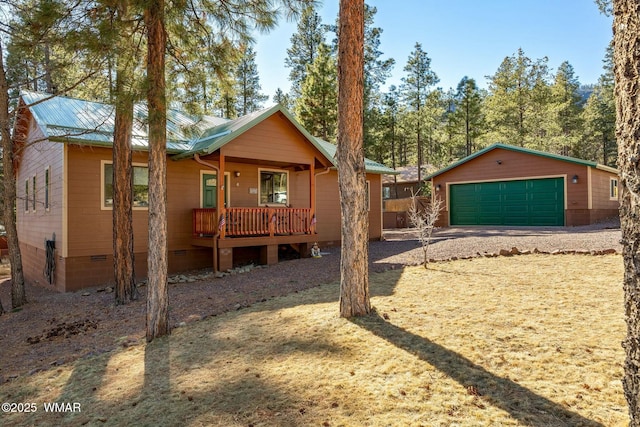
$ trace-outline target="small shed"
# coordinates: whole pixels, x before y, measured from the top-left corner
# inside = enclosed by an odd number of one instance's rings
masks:
[[[591,224],[618,214],[618,170],[595,162],[498,143],[479,151],[425,177],[432,182],[433,196],[441,198],[444,203],[444,211],[440,214],[439,226],[489,225],[506,226],[575,226]]]

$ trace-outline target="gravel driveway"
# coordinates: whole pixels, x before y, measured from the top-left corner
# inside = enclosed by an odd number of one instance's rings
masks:
[[[520,251],[537,249],[544,252],[552,252],[556,250],[573,250],[598,251],[612,249],[621,252],[619,221],[613,220],[588,226],[570,227],[469,227],[435,229],[433,239],[429,247],[428,257],[438,260],[448,259],[452,257],[465,257],[474,256],[480,253],[498,253],[502,249],[509,250],[516,246]],[[377,263],[383,262],[408,265],[421,264],[423,257],[415,230],[409,229],[385,230],[385,242],[375,242],[370,245],[371,258]]]

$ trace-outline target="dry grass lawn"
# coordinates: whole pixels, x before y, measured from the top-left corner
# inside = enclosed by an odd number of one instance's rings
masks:
[[[0,402],[34,402],[38,405],[36,414],[0,414],[0,425],[227,426],[577,426],[614,426],[627,424],[627,410],[621,386],[623,351],[620,344],[624,335],[621,256],[530,256],[487,258],[432,264],[428,271],[418,267],[372,275],[371,286],[376,315],[354,321],[338,318],[337,284],[330,284],[175,329],[169,339],[160,339],[145,347],[143,342],[117,351],[18,379],[1,387]],[[43,403],[55,401],[81,404],[81,413],[45,414]]]

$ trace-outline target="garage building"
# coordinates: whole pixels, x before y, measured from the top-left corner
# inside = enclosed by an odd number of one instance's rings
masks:
[[[432,183],[433,197],[440,197],[444,203],[444,210],[440,216],[438,226],[492,225],[496,226],[572,226],[585,225],[618,215],[618,173],[616,169],[589,161],[503,144],[494,144],[426,177]]]

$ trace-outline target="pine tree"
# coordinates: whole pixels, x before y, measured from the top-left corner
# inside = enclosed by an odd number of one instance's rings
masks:
[[[489,93],[486,99],[486,116],[491,133],[489,137],[494,141],[533,148],[544,149],[546,133],[549,125],[547,106],[550,98],[548,85],[546,81],[548,73],[547,57],[533,61],[525,55],[523,50],[519,49],[516,55],[505,57],[497,71],[493,76],[489,76]]]
[[[561,64],[556,73],[554,83],[551,89],[551,107],[553,115],[553,125],[549,137],[553,140],[552,144],[553,150],[564,155],[572,155],[578,157],[582,157],[577,145],[581,137],[581,133],[583,126],[581,115],[582,109],[582,98],[578,92],[580,85],[573,68],[566,60]]]
[[[147,94],[149,117],[149,234],[148,267],[147,325],[146,330],[147,341],[169,333],[170,329],[168,321],[167,246],[166,193],[166,120],[165,53],[167,46],[165,23],[165,7],[164,0],[147,0],[143,14],[147,30]],[[260,29],[265,30],[273,26],[278,15],[277,8],[268,0],[260,2],[226,2],[222,4],[208,4],[207,6],[220,9],[215,10],[217,19],[234,30],[235,34],[240,40],[248,41],[252,23]]]
[[[110,33],[101,26],[94,26],[92,17],[98,18],[107,7],[99,7],[95,4],[70,3],[64,0],[20,0],[12,3],[12,20],[2,29],[11,35],[6,45],[7,51],[7,78],[14,91],[11,95],[17,97],[19,88],[54,94],[59,93],[89,99],[108,100],[109,92],[112,87],[108,84],[111,74],[105,71],[107,61],[104,54],[96,55],[97,51],[112,52]]]
[[[584,124],[584,133],[578,144],[578,149],[581,154],[581,158],[600,162],[606,165],[615,167],[617,163],[617,146],[615,132],[615,106],[613,60],[613,45],[609,45],[603,63],[604,73],[600,76],[597,84],[594,88],[587,101],[582,112],[582,117]]]
[[[273,101],[276,103],[280,104],[284,107],[290,110],[292,107],[292,103],[289,95],[284,93],[280,88],[278,88],[273,96]]]
[[[426,152],[426,160],[423,162],[437,167],[442,167],[448,162],[446,138],[447,140],[445,125],[447,109],[447,103],[446,96],[440,87],[428,93],[425,104],[422,108],[419,115],[420,125],[424,136],[423,143],[423,147]]]
[[[453,115],[456,126],[459,130],[459,134],[463,136],[463,150],[460,150],[462,156],[467,156],[473,153],[476,149],[476,143],[478,139],[483,132],[484,120],[482,106],[482,94],[474,79],[464,76],[457,86],[456,92],[454,96],[454,111]]]
[[[337,120],[337,87],[335,58],[331,55],[329,47],[325,44],[321,44],[318,49],[317,55],[313,63],[307,67],[307,74],[301,88],[301,95],[296,104],[295,110],[297,119],[312,134],[318,136],[328,141],[335,141]]]
[[[342,242],[340,300],[340,317],[348,317],[368,315],[371,310],[368,275],[368,219],[366,203],[366,185],[363,142],[364,42],[364,0],[340,0],[340,22],[338,47],[339,111],[337,156],[342,219]]]
[[[139,79],[139,55],[137,50],[139,35],[135,31],[133,23],[132,6],[126,1],[121,1],[116,5],[110,30],[117,34],[115,42],[116,83],[114,92],[115,112],[115,119],[112,156],[113,162],[113,246],[115,289],[114,296],[117,305],[126,304],[138,298],[138,294],[135,279],[135,266],[133,216],[133,156],[131,143],[134,114],[134,103],[139,100],[140,95],[136,83]]]
[[[149,213],[148,264],[148,286],[146,320],[146,338],[147,342],[170,333],[168,304],[169,304],[167,275],[168,261],[166,203],[166,120],[165,56],[166,42],[164,0],[148,0],[145,6],[144,18],[147,29],[147,95],[149,130],[149,162],[148,166],[149,180]]]
[[[394,170],[398,166],[397,155],[397,135],[400,95],[395,85],[391,85],[388,92],[384,95],[383,99],[384,111],[383,109],[385,128],[387,129],[387,133],[383,135],[383,141],[389,141],[389,151],[391,155],[391,166]],[[394,198],[398,198],[397,189],[397,175],[393,175],[395,186],[394,184],[395,193]]]
[[[289,79],[291,83],[290,97],[295,100],[302,95],[302,87],[307,75],[307,66],[315,62],[317,53],[321,45],[325,43],[325,36],[326,30],[322,23],[321,18],[313,6],[308,6],[303,11],[297,25],[297,31],[290,38],[291,47],[287,49],[287,56],[285,59],[285,66],[291,69],[289,75]]]
[[[421,182],[421,167],[424,163],[424,157],[422,135],[422,116],[421,111],[426,103],[430,87],[438,83],[439,79],[435,73],[430,67],[431,60],[423,49],[421,43],[416,43],[413,51],[410,55],[407,63],[403,70],[408,74],[402,79],[403,83],[402,88],[404,95],[404,100],[413,113],[415,122],[417,149],[418,179]]]
[[[14,162],[21,154],[11,135],[11,95],[17,97],[18,88],[25,87],[37,90],[68,91],[77,86],[91,75],[91,70],[71,86],[66,86],[66,80],[55,80],[57,76],[64,76],[70,49],[64,50],[58,45],[64,37],[65,31],[73,22],[75,16],[73,8],[80,8],[77,3],[68,7],[64,2],[52,1],[26,1],[6,3],[11,19],[0,21],[0,56],[0,139],[2,143],[3,167],[3,220],[7,236],[12,280],[11,295],[13,309],[18,308],[27,303],[22,259],[15,220],[16,191]],[[88,36],[84,39],[75,35],[70,35],[68,47],[81,48],[87,41],[96,39]],[[15,65],[20,61],[14,72],[8,73],[4,63],[5,57]],[[8,36],[8,48],[9,54],[5,55],[4,36]],[[84,34],[82,26],[74,29],[74,34]],[[78,60],[83,60],[82,55],[77,55]],[[10,91],[10,87],[15,87],[15,92]],[[21,61],[21,54],[25,55]],[[18,130],[21,134],[25,130]]]
[[[449,163],[455,158],[464,156],[464,148],[463,133],[461,129],[461,121],[456,116],[456,93],[453,88],[449,88],[444,97],[445,109],[443,126],[445,135],[445,148],[447,163]]]
[[[613,5],[614,11],[613,15],[616,111],[616,134],[618,141],[618,163],[620,171],[620,211],[624,267],[624,299],[627,333],[622,345],[626,355],[624,366],[623,389],[628,404],[630,419],[629,427],[640,427],[640,278],[637,267],[640,263],[640,253],[637,248],[640,237],[640,188],[637,184],[640,180],[640,171],[638,167],[638,146],[640,142],[640,61],[637,48],[640,43],[640,17],[638,13],[640,6],[640,0],[614,0]]]
[[[256,63],[256,54],[251,46],[244,48],[244,53],[236,72],[236,110],[241,117],[261,108],[264,103],[269,97],[261,93],[260,80]]]
[[[365,155],[384,163],[383,155],[385,151],[384,142],[380,135],[383,133],[381,112],[382,96],[379,87],[385,83],[390,74],[395,62],[393,58],[381,59],[383,54],[380,50],[380,37],[383,31],[381,27],[374,27],[374,19],[377,12],[376,8],[365,4],[364,52],[364,137]]]
[[[615,102],[613,82],[603,75],[589,97],[582,113],[585,131],[578,147],[580,158],[601,162],[602,164],[615,167],[617,162],[617,148],[615,132]]]
[[[24,278],[22,260],[19,244],[15,219],[16,186],[14,176],[14,167],[15,147],[11,138],[10,121],[9,89],[4,66],[4,54],[2,42],[0,37],[0,139],[2,149],[3,181],[3,221],[6,233],[10,260],[12,285],[11,290],[12,304],[13,308],[18,308],[27,303],[24,285]],[[5,310],[0,307],[0,312]]]

